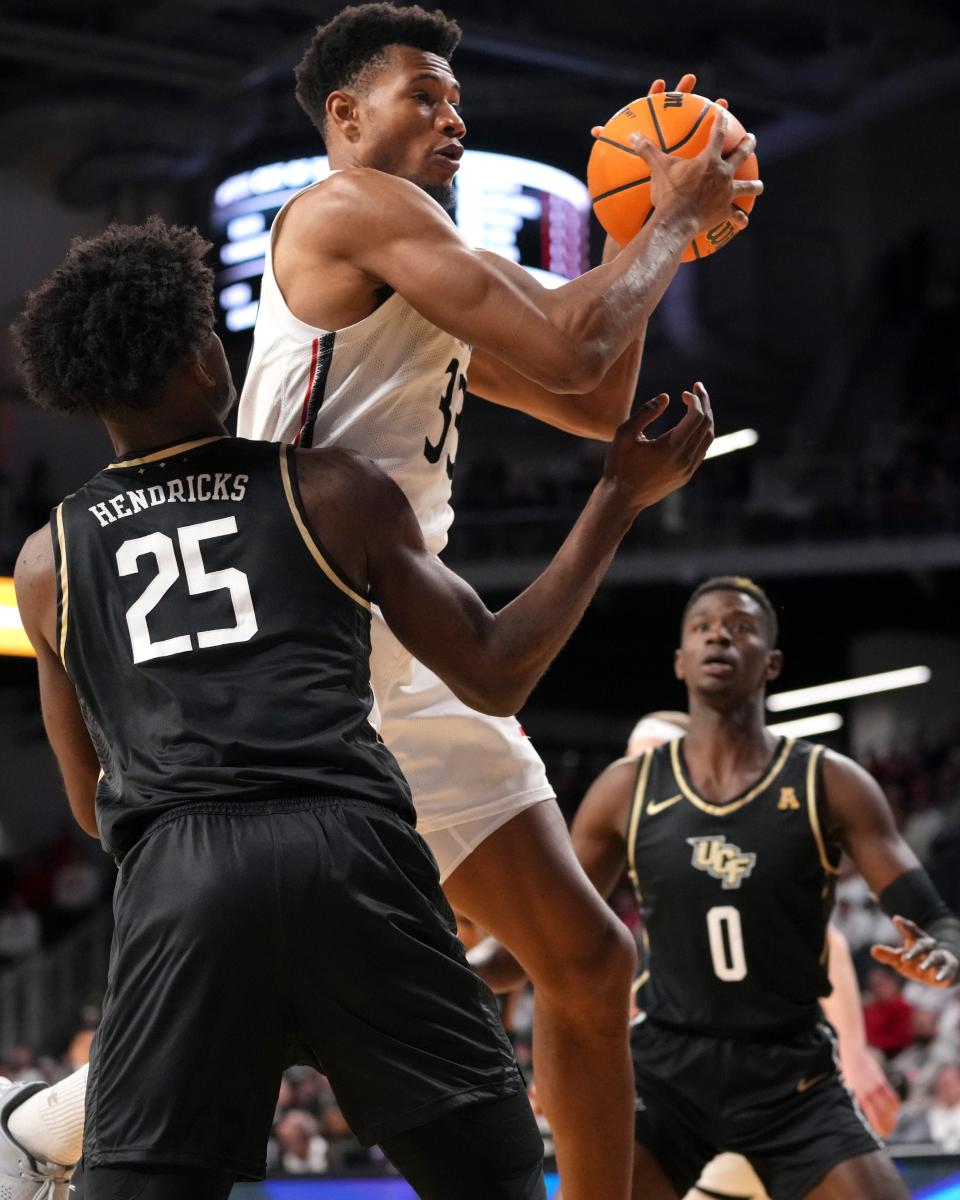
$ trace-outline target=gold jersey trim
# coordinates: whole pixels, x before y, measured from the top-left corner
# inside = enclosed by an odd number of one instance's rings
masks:
[[[207,444],[220,440],[224,440],[227,435],[215,435],[208,437],[194,440],[165,448],[142,457],[125,459],[119,462],[109,463],[104,470],[119,469],[145,464],[170,458]]]
[[[59,574],[60,590],[60,622],[59,655],[62,664],[66,669],[65,653],[68,623],[68,573],[63,520],[63,507],[62,502],[56,507],[56,525],[60,559],[60,570]]]
[[[817,847],[821,865],[825,873],[829,875],[839,875],[839,868],[833,866],[829,860],[820,824],[817,801],[817,766],[824,749],[823,745],[817,745],[812,751],[808,762],[806,783],[808,816],[811,828]]]
[[[671,764],[676,781],[684,795],[696,808],[712,816],[722,817],[735,812],[749,803],[769,787],[782,770],[794,745],[794,738],[784,738],[784,744],[781,751],[763,778],[745,794],[725,804],[714,804],[705,800],[696,793],[684,777],[680,755],[680,738],[670,743]]]
[[[627,832],[627,854],[629,875],[639,902],[640,892],[636,867],[635,849],[636,837],[645,797],[652,763],[653,749],[648,749],[644,754],[639,767],[632,800]]]
[[[294,496],[287,457],[287,444],[280,444],[279,449],[281,474],[285,496],[293,519],[304,542],[313,558],[330,581],[340,590],[367,611],[371,610],[371,603],[349,587],[345,583],[329,564],[321,552],[312,534],[304,522]]]

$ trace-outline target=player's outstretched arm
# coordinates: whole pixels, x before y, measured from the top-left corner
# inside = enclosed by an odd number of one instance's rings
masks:
[[[882,1137],[889,1137],[895,1128],[900,1106],[899,1097],[887,1080],[882,1068],[867,1043],[859,986],[848,942],[839,930],[831,924],[828,928],[829,954],[829,978],[833,989],[831,994],[820,1001],[823,1012],[837,1032],[842,1075],[874,1130]]]
[[[75,690],[55,650],[57,611],[55,564],[49,528],[44,527],[32,535],[23,546],[15,567],[15,591],[22,622],[37,656],[42,715],[46,732],[60,769],[73,815],[83,830],[94,837],[99,837],[95,815],[95,797],[100,765],[83,719]]]
[[[829,752],[824,757],[824,790],[829,830],[839,839],[905,940],[902,947],[873,947],[873,956],[906,977],[937,987],[952,986],[960,969],[960,922],[941,900],[927,874],[896,829],[893,816],[877,782],[851,759]]]
[[[638,513],[685,483],[697,469],[714,435],[707,391],[698,383],[694,392],[683,393],[687,411],[678,424],[659,438],[648,440],[642,431],[665,411],[669,398],[663,395],[645,405],[620,428],[608,453],[604,472],[575,525],[549,566],[526,590],[497,613],[491,613],[470,586],[427,552],[412,512],[396,485],[378,474],[364,506],[363,526],[371,598],[380,605],[387,623],[403,644],[442,678],[464,702],[481,711],[505,715],[516,712],[577,625],[621,541]]]

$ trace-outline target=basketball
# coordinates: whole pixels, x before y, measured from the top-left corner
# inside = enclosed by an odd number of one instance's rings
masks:
[[[603,227],[619,244],[624,244],[636,234],[651,214],[649,169],[634,149],[629,135],[640,132],[667,153],[691,158],[704,149],[721,108],[711,100],[691,93],[666,92],[639,98],[618,111],[603,127],[595,141],[588,165],[587,180],[595,214]],[[737,231],[731,222],[725,221],[695,237],[682,256],[682,261],[690,261],[711,255],[732,239]],[[722,153],[730,153],[745,135],[744,127],[732,114],[728,114],[728,126]],[[758,179],[758,160],[752,153],[736,171],[736,178]],[[747,213],[753,208],[755,196],[744,196],[735,203]]]

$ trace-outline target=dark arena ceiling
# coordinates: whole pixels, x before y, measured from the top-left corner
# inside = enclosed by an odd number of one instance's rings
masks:
[[[686,69],[699,73],[703,93],[727,95],[740,118],[763,137],[760,150],[768,163],[912,99],[946,95],[960,87],[960,7],[955,0],[677,0],[670,4],[634,5],[612,0],[577,4],[552,0],[466,0],[446,6],[465,28],[457,63],[473,145],[496,140],[500,149],[517,150],[535,140],[559,164],[582,170],[586,130],[644,89],[652,78],[664,74],[669,84]],[[343,5],[297,0],[140,0],[24,0],[0,5],[0,170],[20,169],[50,179],[68,205],[98,205],[138,187],[183,183],[205,177],[249,150],[310,143],[311,132],[291,97],[291,72],[312,29]]]

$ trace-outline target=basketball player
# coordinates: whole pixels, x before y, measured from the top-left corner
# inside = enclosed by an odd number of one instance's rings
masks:
[[[867,1045],[859,987],[848,943],[843,934],[832,923],[827,930],[829,949],[827,962],[830,993],[820,998],[820,1006],[836,1032],[842,1078],[875,1131],[882,1136],[889,1136],[895,1128],[900,1102],[875,1057]],[[770,1200],[748,1161],[739,1154],[722,1153],[708,1163],[696,1185],[687,1195],[688,1200]],[[685,735],[689,728],[689,714],[672,711],[660,711],[648,714],[638,721],[628,740],[627,753],[631,758]]]
[[[781,672],[776,617],[767,595],[748,579],[722,576],[697,588],[684,613],[676,671],[688,688],[690,727],[687,736],[610,767],[594,785],[577,814],[573,833],[581,861],[601,892],[610,889],[626,863],[643,902],[650,941],[649,974],[638,999],[647,1016],[632,1031],[638,1098],[633,1196],[664,1200],[683,1196],[718,1149],[747,1156],[770,1195],[780,1200],[905,1197],[908,1192],[841,1084],[828,1029],[817,1020],[817,999],[828,991],[824,940],[839,856],[846,849],[906,939],[902,949],[876,947],[873,955],[906,975],[935,986],[948,987],[957,977],[960,925],[940,901],[929,879],[899,835],[877,783],[851,760],[808,743],[773,736],[764,727],[765,686]]]
[[[747,223],[732,201],[761,189],[732,175],[755,146],[751,136],[723,158],[724,120],[718,121],[709,147],[691,161],[669,157],[641,138],[635,147],[652,174],[656,212],[641,233],[612,260],[555,291],[545,289],[514,263],[468,246],[440,205],[449,205],[466,130],[460,114],[460,87],[449,63],[461,31],[440,12],[370,3],[348,9],[318,29],[297,70],[297,98],[323,138],[335,174],[290,200],[275,220],[266,257],[254,343],[239,410],[240,435],[351,448],[377,461],[406,492],[432,553],[442,551],[452,517],[449,501],[467,379],[471,392],[577,434],[608,439],[625,416],[635,385],[645,325],[695,232],[729,220],[739,230]],[[393,636],[374,612],[372,672],[379,729],[410,783],[421,829],[437,859],[452,906],[509,944],[536,983],[536,1055],[539,1093],[554,1130],[571,1200],[626,1197],[630,1177],[612,1144],[628,1151],[631,1137],[629,1055],[624,1026],[633,948],[578,869],[542,764],[514,718],[478,715]],[[538,900],[548,890],[554,898],[549,911]],[[531,864],[518,881],[515,862]]]
[[[906,976],[942,988],[957,979],[960,928],[896,829],[877,782],[849,759],[809,743],[772,735],[764,725],[765,690],[781,671],[776,618],[767,595],[749,579],[733,576],[710,579],[697,588],[686,605],[674,668],[689,690],[689,732],[644,751],[640,759],[620,759],[595,781],[577,812],[572,833],[577,856],[601,894],[608,894],[628,867],[644,909],[650,954],[637,1001],[644,1014],[632,1031],[637,1098],[634,1200],[676,1200],[695,1186],[704,1167],[719,1151],[735,1151],[749,1160],[770,1196],[778,1200],[903,1200],[908,1192],[840,1080],[831,1032],[819,1019],[818,999],[827,994],[826,933],[840,854],[847,851],[905,938],[902,948],[874,947],[873,956]],[[501,987],[516,979],[507,954],[483,954],[484,977]]]
[[[341,450],[306,450],[226,438],[222,421],[235,396],[221,345],[213,332],[212,279],[198,234],[154,220],[74,244],[65,262],[31,298],[17,329],[30,395],[54,408],[100,414],[119,457],[55,509],[50,527],[30,537],[16,565],[17,603],[37,655],[44,720],[77,820],[120,861],[108,995],[91,1056],[84,1149],[88,1200],[209,1200],[227,1196],[235,1177],[260,1177],[281,1069],[297,1061],[325,1070],[354,1131],[366,1143],[378,1142],[423,1198],[543,1197],[542,1144],[492,998],[466,964],[432,856],[413,828],[414,813],[403,774],[370,724],[369,645],[371,596],[404,643],[479,711],[506,713],[521,703],[574,627],[635,514],[690,478],[713,438],[709,401],[701,386],[684,396],[689,411],[672,431],[649,442],[641,431],[665,409],[666,396],[648,404],[616,433],[601,481],[553,563],[525,593],[495,615],[429,551],[403,492],[368,460]],[[4,1140],[17,1139],[15,1095],[3,1103]],[[34,1182],[44,1171],[24,1145],[21,1161]]]

